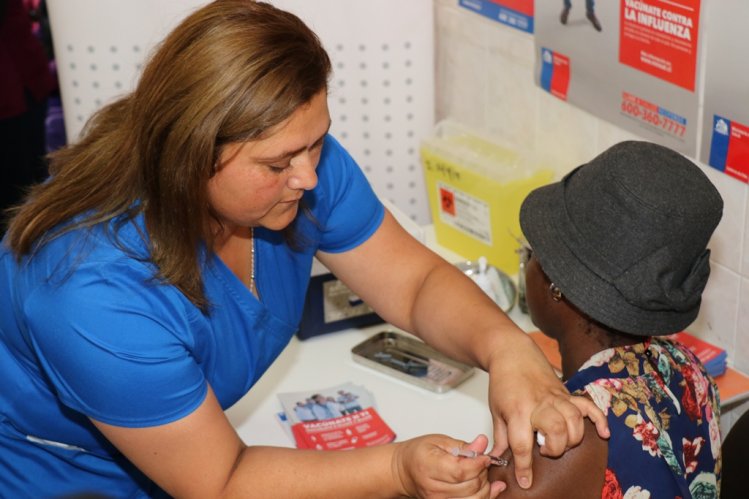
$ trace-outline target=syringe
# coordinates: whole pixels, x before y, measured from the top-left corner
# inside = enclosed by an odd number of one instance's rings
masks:
[[[455,447],[451,449],[451,455],[458,457],[475,458],[482,454],[478,453],[478,452],[466,449],[460,449]],[[503,467],[508,465],[510,462],[506,459],[489,455],[490,459],[490,464],[494,466],[501,466]]]
[[[476,458],[480,455],[478,452],[466,449],[460,449],[456,447],[451,449],[451,455],[458,457]],[[499,457],[491,456],[490,454],[491,465],[498,466],[506,466],[509,464],[509,460]],[[536,434],[536,438],[538,445],[542,447],[545,443],[545,437],[542,433],[538,432]]]

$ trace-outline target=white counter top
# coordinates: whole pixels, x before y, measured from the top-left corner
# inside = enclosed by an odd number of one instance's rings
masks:
[[[446,433],[453,437],[470,440],[479,433],[491,434],[491,420],[486,401],[488,396],[488,375],[483,371],[475,370],[473,376],[451,391],[441,394],[417,387],[353,361],[351,350],[356,344],[389,327],[382,325],[363,329],[352,329],[324,335],[301,341],[295,337],[277,360],[249,393],[226,413],[247,445],[295,446],[274,416],[281,408],[276,394],[286,392],[315,391],[350,381],[365,387],[374,395],[377,409],[383,419],[395,431],[398,441],[429,433]]]
[[[453,390],[440,394],[407,383],[354,361],[351,352],[353,347],[383,330],[398,330],[386,324],[360,329],[350,329],[302,340],[295,337],[276,361],[247,395],[226,412],[228,417],[247,445],[268,445],[294,447],[293,442],[275,418],[281,407],[277,395],[286,392],[314,391],[347,382],[363,385],[374,395],[380,415],[396,433],[398,441],[429,433],[444,433],[470,442],[480,432],[492,436],[491,418],[488,408],[488,374],[476,368],[473,375]],[[528,317],[514,308],[509,315],[517,322],[531,325]]]
[[[323,335],[301,341],[296,336],[275,362],[245,397],[227,411],[228,417],[247,445],[268,445],[293,447],[294,443],[274,416],[282,410],[277,395],[286,392],[315,391],[347,382],[363,385],[373,394],[381,417],[395,431],[398,441],[430,433],[442,433],[468,441],[480,433],[492,436],[491,417],[488,408],[488,374],[475,368],[473,375],[453,390],[440,394],[410,384],[353,361],[350,349],[383,330],[398,330],[386,324],[361,329],[351,329]],[[436,245],[431,227],[426,227],[423,234],[425,243],[453,264],[462,260],[460,256]],[[525,331],[535,330],[529,318],[515,306],[508,315]]]

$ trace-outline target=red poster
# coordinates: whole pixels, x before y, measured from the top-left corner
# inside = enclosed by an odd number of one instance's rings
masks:
[[[700,8],[700,0],[620,0],[620,16],[621,22],[619,52],[619,62],[691,91],[695,89]]]

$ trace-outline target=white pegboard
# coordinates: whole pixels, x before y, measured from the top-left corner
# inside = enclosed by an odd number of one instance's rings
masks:
[[[334,72],[331,82],[329,103],[332,121],[332,130],[359,163],[378,193],[389,200],[419,224],[431,221],[419,154],[420,141],[432,133],[435,117],[434,18],[433,0],[379,0],[372,2],[344,0],[272,0],[275,5],[295,13],[305,20],[320,37],[332,60]]]
[[[102,0],[46,0],[57,66],[67,136],[70,141],[75,141],[87,120],[94,111],[133,89],[143,64],[149,53],[168,31],[193,10],[206,2],[202,0],[128,0],[124,1]]]
[[[332,60],[334,73],[330,83],[331,130],[359,162],[376,191],[421,225],[430,221],[428,204],[418,152],[420,141],[431,133],[434,122],[434,17],[432,0],[378,0],[374,2],[343,0],[273,0],[273,4],[297,14],[318,33]],[[95,110],[133,88],[145,59],[158,41],[187,14],[206,2],[202,0],[47,0],[61,90],[67,137],[75,141],[86,121]]]

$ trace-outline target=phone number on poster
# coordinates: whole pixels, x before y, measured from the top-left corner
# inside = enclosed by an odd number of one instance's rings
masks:
[[[659,128],[672,135],[678,137],[683,137],[686,130],[686,119],[667,111],[662,108],[628,93],[624,93],[622,99],[621,106],[621,110],[624,114],[632,117],[650,125]]]

